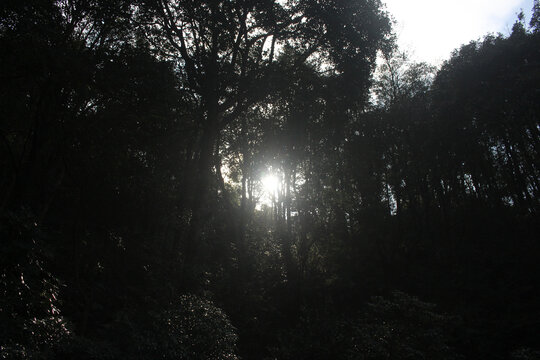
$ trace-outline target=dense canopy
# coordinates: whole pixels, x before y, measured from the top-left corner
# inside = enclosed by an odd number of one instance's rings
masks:
[[[10,359],[539,359],[540,247],[540,6],[536,0],[530,25],[519,16],[509,36],[491,34],[462,46],[439,68],[411,61],[395,44],[391,20],[379,0],[136,0],[5,0],[0,11],[0,357]]]

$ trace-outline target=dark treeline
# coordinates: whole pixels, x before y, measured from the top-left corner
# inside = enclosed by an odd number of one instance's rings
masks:
[[[331,1],[59,0],[4,0],[0,6],[0,356],[8,359],[540,359],[540,192],[540,6],[536,0],[530,25],[519,16],[509,36],[490,35],[461,47],[438,69],[408,60],[395,46],[391,20],[378,0]],[[272,188],[262,185],[272,173]]]

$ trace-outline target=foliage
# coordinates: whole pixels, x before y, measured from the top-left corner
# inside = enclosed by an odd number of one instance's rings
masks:
[[[390,298],[374,297],[368,305],[366,310],[357,324],[352,324],[350,358],[381,359],[457,359],[461,358],[450,345],[452,328],[456,322],[452,317],[436,312],[434,304],[423,302],[416,298],[400,292],[394,292]]]
[[[538,0],[534,0],[534,6],[533,4],[532,14],[530,22],[530,26],[531,28],[534,32],[538,32],[540,29],[540,3]]]
[[[509,36],[491,35],[458,48],[440,68],[412,62],[394,46],[389,19],[379,0],[203,1],[6,0],[0,8],[0,286],[0,344],[5,358],[153,359],[157,358],[244,359],[461,358],[534,358],[537,354],[539,283],[540,132],[538,90],[540,62],[537,0],[528,29],[520,15]],[[266,195],[260,181],[269,171],[279,179],[275,189]]]
[[[520,348],[511,353],[512,359],[521,360],[539,359],[540,357],[540,352],[530,348]]]
[[[6,213],[2,219],[0,231],[2,242],[0,277],[0,320],[2,327],[0,334],[1,357],[7,359],[41,359],[49,358],[56,347],[68,339],[71,334],[67,323],[60,313],[59,306],[59,281],[45,269],[47,264],[46,252],[43,241],[43,235],[31,216],[24,212],[18,213]]]
[[[462,359],[451,346],[453,334],[458,323],[456,318],[436,312],[434,304],[423,302],[412,296],[397,291],[388,297],[374,297],[355,315],[341,318],[314,311],[305,311],[298,325],[289,332],[285,332],[278,347],[273,355],[281,359],[325,359],[330,357],[336,359]]]
[[[184,295],[164,314],[168,334],[167,355],[169,359],[216,359],[221,360],[238,358],[235,354],[237,337],[235,329],[225,313],[211,302],[193,295]]]

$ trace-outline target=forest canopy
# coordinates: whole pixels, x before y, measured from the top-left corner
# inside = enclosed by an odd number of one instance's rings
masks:
[[[491,34],[460,47],[439,67],[412,61],[396,46],[391,17],[379,0],[135,0],[5,0],[0,7],[0,358],[13,359],[540,359],[540,268],[537,262],[540,254],[540,4],[535,0],[529,25],[519,15],[509,35]]]

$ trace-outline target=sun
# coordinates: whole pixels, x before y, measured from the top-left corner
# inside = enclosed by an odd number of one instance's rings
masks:
[[[275,194],[278,190],[279,186],[279,181],[278,177],[274,174],[269,174],[265,175],[262,180],[262,184],[263,190],[265,194],[270,196],[275,195]]]
[[[280,189],[281,181],[278,173],[271,171],[267,171],[260,179],[260,192],[260,196],[258,200],[257,209],[261,210],[263,206],[272,207],[278,196]]]

